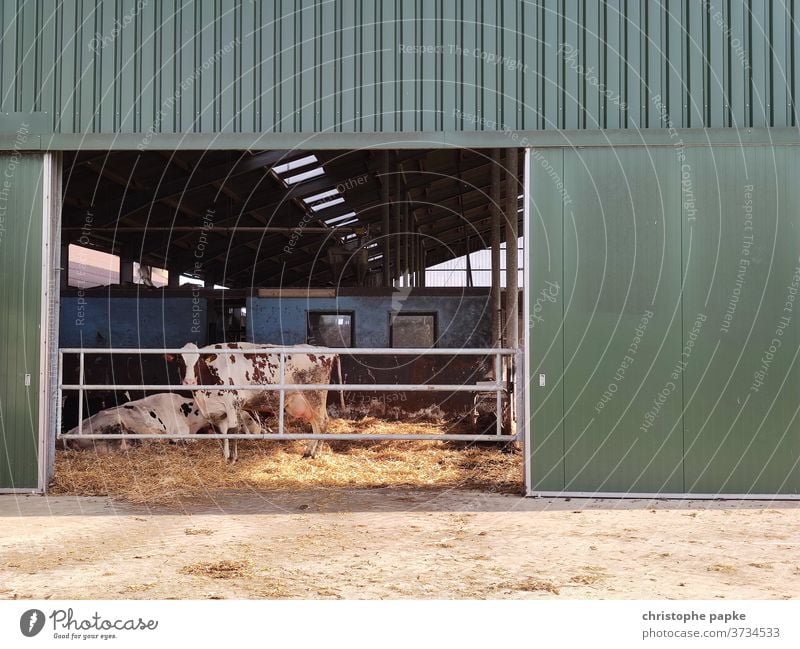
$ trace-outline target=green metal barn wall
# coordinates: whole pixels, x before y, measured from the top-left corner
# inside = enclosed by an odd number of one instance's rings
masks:
[[[633,493],[792,494],[800,493],[800,371],[798,367],[800,304],[800,150],[796,147],[684,147],[543,149],[530,152],[530,362],[532,368],[529,484],[532,491]],[[538,374],[546,374],[546,387],[538,387]]]
[[[444,0],[283,0],[263,2],[116,0],[6,0],[0,4],[4,29],[0,54],[0,134],[27,120],[39,134],[149,133],[145,145],[158,133],[293,133],[348,132],[381,133],[623,128],[776,127],[797,125],[797,94],[800,90],[798,0],[614,0],[582,2],[571,0],[505,0],[448,2]],[[43,137],[43,146],[58,146]]]
[[[40,357],[40,331],[42,288],[43,156],[8,153],[0,156],[0,286],[0,489],[36,489],[38,484]],[[30,374],[30,386],[25,385],[25,374]]]

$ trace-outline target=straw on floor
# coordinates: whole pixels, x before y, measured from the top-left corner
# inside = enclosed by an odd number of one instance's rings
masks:
[[[213,440],[199,440],[175,445],[156,441],[143,443],[130,449],[101,454],[90,451],[58,451],[55,478],[50,489],[51,494],[100,495],[137,503],[172,502],[222,490],[275,490],[335,487],[365,488],[403,487],[476,489],[515,493],[521,492],[521,456],[493,445],[430,441],[330,442],[316,459],[303,459],[304,442],[240,441],[238,462],[230,467],[223,461],[219,443]],[[448,426],[443,423],[385,421],[369,417],[359,420],[332,419],[328,432],[358,432],[378,434],[413,434],[444,433]]]

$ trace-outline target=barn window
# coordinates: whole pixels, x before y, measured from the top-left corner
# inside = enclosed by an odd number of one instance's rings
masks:
[[[391,321],[391,346],[397,348],[426,348],[435,346],[436,334],[436,318],[434,313],[417,313],[407,314],[393,314]]]
[[[353,313],[332,313],[308,312],[307,343],[327,347],[353,347]]]

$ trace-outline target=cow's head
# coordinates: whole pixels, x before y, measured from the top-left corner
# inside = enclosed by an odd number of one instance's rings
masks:
[[[183,385],[198,385],[197,372],[197,364],[200,358],[199,350],[196,344],[192,343],[188,343],[183,346],[180,356],[184,366]]]

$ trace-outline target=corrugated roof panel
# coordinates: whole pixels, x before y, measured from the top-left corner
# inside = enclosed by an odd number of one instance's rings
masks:
[[[3,112],[44,115],[55,133],[264,133],[461,131],[616,128],[793,126],[799,72],[795,63],[800,42],[794,23],[798,0],[711,0],[705,3],[638,0],[577,3],[566,0],[467,0],[461,3],[379,0],[359,4],[342,0],[284,0],[271,4],[214,1],[161,3],[113,0],[42,2],[24,0],[2,4],[4,32],[0,49],[0,108]]]

